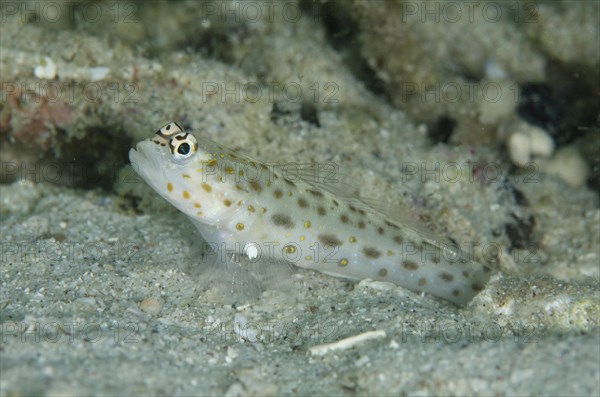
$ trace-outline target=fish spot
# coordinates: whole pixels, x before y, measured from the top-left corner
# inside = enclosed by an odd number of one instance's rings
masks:
[[[439,275],[439,276],[442,280],[446,282],[450,282],[454,280],[454,276],[451,274],[447,272],[441,272]]]
[[[436,254],[432,256],[431,261],[436,264],[439,264],[441,260],[440,256]]]
[[[332,200],[333,203],[336,207],[339,206],[339,202],[337,200],[333,199]]]
[[[348,260],[344,258],[342,259],[338,262],[338,265],[343,267],[344,266],[348,265]]]
[[[194,207],[197,208],[201,208],[201,204],[197,202],[195,204],[194,202]]]
[[[352,243],[356,243],[357,241],[356,237],[352,236],[349,238],[349,242]]]
[[[290,229],[294,227],[294,223],[291,218],[290,216],[283,214],[274,214],[270,217],[275,225]]]
[[[321,216],[327,215],[326,214],[326,209],[324,207],[320,206],[318,206],[317,209],[317,213]]]
[[[262,190],[262,188],[259,182],[255,181],[250,181],[249,184],[250,188],[256,192],[261,192]]]
[[[309,221],[305,221],[304,223],[304,227],[308,229],[309,228],[311,227],[311,222]]]
[[[223,202],[223,204],[227,207],[231,206],[232,202],[228,199],[224,199]]]
[[[379,233],[377,234],[383,235],[384,233],[385,232],[383,227],[378,227],[377,232]]]
[[[408,270],[409,270],[413,271],[418,269],[419,267],[417,263],[413,261],[403,261],[402,263],[402,267]]]
[[[283,193],[281,190],[277,189],[273,192],[273,196],[278,199],[282,197]]]
[[[185,189],[182,193],[183,198],[185,199],[189,199],[190,197],[190,193],[186,190]]]
[[[182,172],[182,177],[185,179],[190,179],[191,177],[190,175],[183,173]]]
[[[381,252],[374,248],[370,247],[365,247],[364,249],[363,247],[363,252],[366,257],[375,259],[381,256]]]
[[[172,192],[173,190],[173,186],[170,182],[168,183],[167,184],[167,188],[168,192]]]
[[[298,203],[299,207],[304,208],[308,207],[308,203],[307,200],[301,197],[301,198],[298,199]]]
[[[210,192],[212,191],[212,187],[208,184],[205,182],[204,181],[201,185],[201,186],[206,192]]]
[[[483,266],[483,270],[485,273],[489,273],[491,272],[491,268],[487,266]]]
[[[358,226],[360,229],[364,229],[366,226],[365,222],[364,221],[360,221],[358,222]]]
[[[322,197],[324,196],[323,193],[317,190],[309,189],[305,190],[312,195],[316,197]]]
[[[425,278],[421,277],[420,279],[419,277],[418,284],[420,286],[424,286],[427,282],[427,280]]]
[[[284,248],[285,252],[288,254],[292,254],[296,252],[296,247],[292,245],[286,245]]]
[[[395,224],[388,221],[384,221],[384,223],[388,226],[396,229],[400,229],[400,227]]]
[[[458,289],[454,289],[452,292],[452,295],[456,297],[458,297],[460,295],[460,291]]]
[[[255,213],[255,209],[252,205],[248,205],[247,207],[248,211],[253,213],[254,211]]]
[[[465,270],[465,271],[462,272],[462,275],[466,278],[470,277],[469,276],[469,272]]]
[[[339,246],[343,243],[334,235],[330,234],[321,234],[319,235],[318,236],[318,240],[324,245],[334,247]]]
[[[394,237],[394,242],[395,242],[400,245],[403,243],[403,237],[398,235]]]
[[[349,218],[346,214],[342,214],[340,217],[341,222],[343,223],[347,223],[349,222]]]
[[[378,275],[381,277],[386,277],[388,273],[387,269],[383,268],[382,268],[378,271]]]
[[[471,287],[474,291],[479,292],[479,291],[483,290],[483,286],[482,285],[477,283],[473,283],[471,286]]]
[[[243,230],[244,228],[244,224],[242,223],[237,223],[236,225],[236,229],[239,231]]]

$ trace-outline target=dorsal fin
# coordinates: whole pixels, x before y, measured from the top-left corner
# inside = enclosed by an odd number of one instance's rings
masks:
[[[419,213],[407,204],[401,203],[396,204],[371,197],[359,196],[359,189],[354,182],[355,178],[335,168],[335,163],[331,165],[334,169],[330,176],[322,170],[328,171],[329,163],[316,165],[312,163],[302,169],[303,173],[302,180],[312,186],[328,192],[341,200],[357,209],[361,209],[367,212],[374,212],[379,214],[388,222],[411,230],[424,241],[443,250],[448,254],[460,256],[460,251],[450,239],[436,234],[420,220]],[[316,166],[320,167],[319,178],[314,178]]]

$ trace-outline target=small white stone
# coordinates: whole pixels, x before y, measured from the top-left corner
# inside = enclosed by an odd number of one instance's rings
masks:
[[[550,157],[554,150],[554,142],[551,136],[544,130],[538,127],[530,126],[528,133],[529,133],[531,153],[536,156],[543,157]]]
[[[55,78],[57,73],[57,68],[54,62],[48,57],[44,57],[44,58],[40,60],[40,64],[34,68],[33,72],[36,77],[42,79],[51,80]]]
[[[551,136],[544,130],[538,127],[533,126],[525,122],[518,122],[510,126],[514,132],[510,136],[507,143],[509,154],[513,163],[519,166],[525,166],[535,158],[546,158],[551,156],[554,151],[554,142]]]
[[[159,301],[153,298],[149,297],[150,298],[146,298],[141,302],[140,307],[141,310],[151,315],[157,315],[160,313],[161,309],[161,305]]]
[[[560,176],[565,182],[571,186],[576,187],[582,186],[585,182],[588,176],[588,167],[586,163],[582,158],[579,152],[575,149],[567,146],[566,148],[559,150],[551,160],[542,164],[541,169],[549,174],[554,174]]]
[[[88,75],[89,79],[93,82],[102,80],[106,78],[110,71],[111,70],[107,67],[93,67],[88,70]]]
[[[485,74],[487,79],[494,81],[499,80],[503,80],[507,78],[507,74],[505,70],[492,58],[488,58],[485,63]]]
[[[512,117],[515,111],[516,103],[512,95],[510,95],[514,83],[510,81],[490,81],[482,83],[481,87],[481,91],[479,102],[479,121],[484,124],[489,125],[495,125]],[[499,94],[501,93],[508,93],[506,94]]]
[[[518,132],[511,135],[508,142],[508,148],[510,157],[514,164],[521,166],[525,166],[530,160],[530,142],[527,136],[524,133]]]

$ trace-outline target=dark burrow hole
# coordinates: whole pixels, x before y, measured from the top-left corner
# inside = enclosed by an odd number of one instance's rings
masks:
[[[456,126],[456,121],[451,118],[447,116],[440,116],[428,129],[428,135],[431,140],[435,143],[448,143],[449,140]]]
[[[135,145],[124,132],[119,130],[113,126],[92,126],[86,128],[86,133],[84,139],[74,139],[60,147],[60,157],[55,161],[59,166],[59,171],[63,176],[56,184],[86,189],[100,188],[106,191],[112,191],[120,171],[128,162],[128,151]]]
[[[524,120],[545,130],[552,136],[557,146],[562,146],[570,143],[587,133],[594,127],[598,128],[598,109],[600,109],[600,98],[595,88],[597,84],[587,81],[575,72],[578,68],[574,66],[567,70],[563,67],[556,65],[548,65],[548,83],[539,83],[535,82],[525,83],[520,86],[519,101],[517,112]]]

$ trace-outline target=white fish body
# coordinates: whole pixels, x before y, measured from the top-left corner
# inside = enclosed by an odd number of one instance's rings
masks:
[[[252,259],[258,256],[277,261],[288,261],[300,267],[316,270],[333,276],[356,280],[371,279],[391,282],[417,292],[423,291],[458,304],[465,304],[482,288],[489,278],[491,269],[476,262],[457,256],[452,248],[402,222],[393,221],[380,212],[356,200],[337,196],[321,182],[282,173],[282,168],[258,162],[190,132],[186,132],[176,123],[169,123],[156,132],[154,136],[137,144],[136,149],[131,149],[129,155],[133,167],[150,186],[182,212],[189,216],[207,242],[218,251],[238,252]]]

